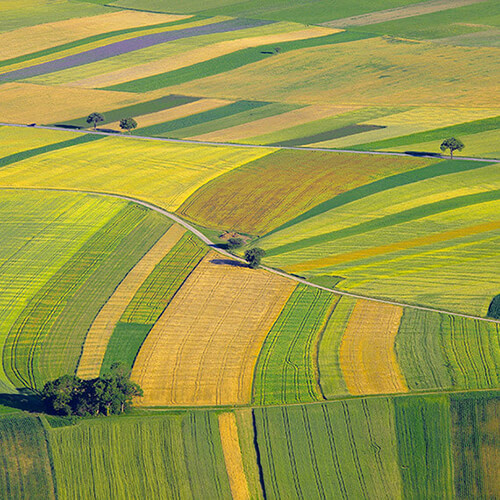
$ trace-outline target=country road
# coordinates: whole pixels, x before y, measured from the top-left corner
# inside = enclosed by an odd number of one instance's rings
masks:
[[[164,215],[185,228],[196,236],[215,251],[227,257],[237,260],[241,262],[246,262],[240,257],[236,256],[225,250],[220,248],[205,235],[186,221],[174,214],[158,206],[143,200],[120,194],[92,191],[72,189],[48,188],[20,188],[5,186],[0,186],[0,189],[14,189],[40,191],[53,191],[62,192],[79,193],[116,198],[135,203]],[[310,282],[305,279],[265,266],[259,266],[264,270],[312,287],[340,295],[358,299],[363,299],[376,302],[426,311],[441,313],[471,319],[500,324],[500,320],[470,315],[428,307],[415,305],[394,301],[360,295],[336,289],[326,287]]]
[[[213,146],[226,146],[256,149],[271,149],[275,150],[279,149],[288,150],[351,153],[356,154],[389,156],[412,157],[442,159],[449,159],[448,156],[437,154],[418,154],[395,152],[371,151],[364,151],[345,149],[321,148],[317,147],[297,146],[281,146],[259,145],[236,143],[204,141],[144,136],[98,131],[77,129],[52,126],[19,124],[12,123],[0,122],[0,126],[45,129],[45,130],[70,131],[76,133],[89,134],[118,137],[129,139],[140,139],[176,143],[195,144]],[[491,158],[465,157],[460,156],[455,159],[492,163],[500,161],[500,159]]]

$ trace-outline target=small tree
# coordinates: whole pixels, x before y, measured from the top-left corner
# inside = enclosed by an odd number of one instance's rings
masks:
[[[440,149],[444,152],[449,148],[450,152],[451,159],[453,159],[453,151],[457,150],[461,151],[465,146],[462,141],[453,137],[446,139],[441,143]]]
[[[244,242],[242,238],[232,237],[233,238],[229,238],[227,242],[227,248],[230,250],[234,250],[243,246]]]
[[[129,117],[130,118],[125,118],[121,119],[119,125],[122,130],[125,130],[129,132],[137,127],[137,123],[134,119]]]
[[[105,117],[101,114],[97,112],[92,112],[87,118],[86,122],[89,124],[93,123],[94,130],[96,130],[96,127],[97,123],[103,122]]]
[[[494,297],[491,302],[488,309],[487,316],[488,316],[495,319],[500,319],[500,294]]]
[[[254,269],[258,267],[260,265],[262,257],[266,256],[265,255],[265,250],[257,247],[245,251],[244,257],[246,261],[247,261],[250,268]]]

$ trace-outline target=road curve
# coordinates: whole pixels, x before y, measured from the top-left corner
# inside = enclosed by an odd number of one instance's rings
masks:
[[[370,151],[364,151],[345,149],[321,148],[317,147],[297,146],[281,146],[259,145],[224,142],[199,141],[184,139],[178,139],[135,135],[123,134],[119,132],[115,133],[99,131],[76,129],[69,129],[62,127],[38,125],[29,126],[31,125],[0,122],[0,126],[4,126],[41,129],[63,131],[69,131],[77,133],[119,137],[127,139],[138,139],[177,143],[213,146],[226,146],[256,149],[290,150],[307,151],[338,152],[369,155],[395,156],[404,157],[412,157],[440,159],[449,159],[448,156],[429,154],[415,154],[396,152]],[[500,159],[490,158],[468,157],[458,157],[455,159],[483,162],[491,163],[500,162]]]
[[[227,257],[237,260],[241,262],[246,262],[240,257],[236,256],[225,250],[220,248],[205,235],[186,221],[174,214],[158,206],[143,200],[128,196],[112,193],[72,189],[50,188],[20,188],[5,186],[0,186],[0,189],[44,191],[50,191],[78,193],[116,198],[134,203],[150,209],[167,217],[185,228],[196,236],[215,251]],[[409,308],[426,311],[441,313],[471,319],[500,324],[500,320],[491,319],[428,307],[409,304],[366,296],[326,287],[310,282],[305,279],[272,268],[267,266],[259,266],[264,270],[312,287],[323,290],[343,296]]]

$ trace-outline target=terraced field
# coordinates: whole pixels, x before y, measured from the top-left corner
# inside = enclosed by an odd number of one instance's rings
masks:
[[[270,1],[206,0],[7,0],[0,3],[0,372],[0,498],[35,500],[150,498],[194,499],[500,499],[497,473],[500,458],[499,425],[500,321],[485,316],[498,288],[500,214],[498,62],[498,7],[494,0],[364,0]],[[46,382],[66,374],[91,379],[108,376],[117,362],[144,391],[125,415],[73,417],[45,414],[39,392]],[[237,256],[254,247],[264,248],[263,268],[251,269]],[[451,160],[438,153],[446,137],[461,138],[466,147]],[[94,111],[105,115],[97,134],[86,118]],[[120,119],[135,118],[138,128],[122,136]],[[230,237],[244,242],[232,254]]]

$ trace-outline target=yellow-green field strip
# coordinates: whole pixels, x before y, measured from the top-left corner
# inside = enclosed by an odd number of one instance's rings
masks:
[[[178,143],[214,146],[229,146],[254,149],[269,149],[276,150],[281,149],[307,151],[324,151],[352,153],[358,154],[373,155],[391,156],[414,157],[415,155],[397,152],[371,151],[365,151],[346,149],[324,148],[318,147],[280,146],[244,144],[224,142],[202,141],[183,139],[177,139],[134,135],[120,134],[119,137],[127,139],[139,139]],[[117,133],[112,133],[88,130],[80,131],[71,130],[72,133],[94,134],[99,135],[117,137]],[[480,161],[484,162],[493,163],[499,160],[492,158],[466,157],[460,156],[460,160]],[[438,159],[443,158],[447,159],[449,156],[431,154],[429,155],[421,154],[419,158],[433,158]],[[0,126],[22,127],[26,128],[29,125],[21,124],[0,122]],[[58,127],[36,125],[32,128],[51,130],[63,130]]]
[[[21,188],[23,189],[41,191],[75,192],[102,196],[106,196],[132,202],[157,212],[169,218],[185,228],[196,236],[215,251],[229,258],[243,262],[243,259],[215,246],[215,244],[206,236],[190,224],[176,215],[153,204],[146,201],[124,195],[102,192],[71,189],[45,188]],[[376,302],[415,309],[425,311],[436,312],[453,316],[479,320],[496,324],[500,324],[500,320],[453,312],[440,309],[375,298],[330,288],[310,282],[305,279],[265,266],[260,266],[260,268],[270,272],[309,286],[336,294],[359,299],[363,299]],[[5,186],[0,189],[12,189]]]

